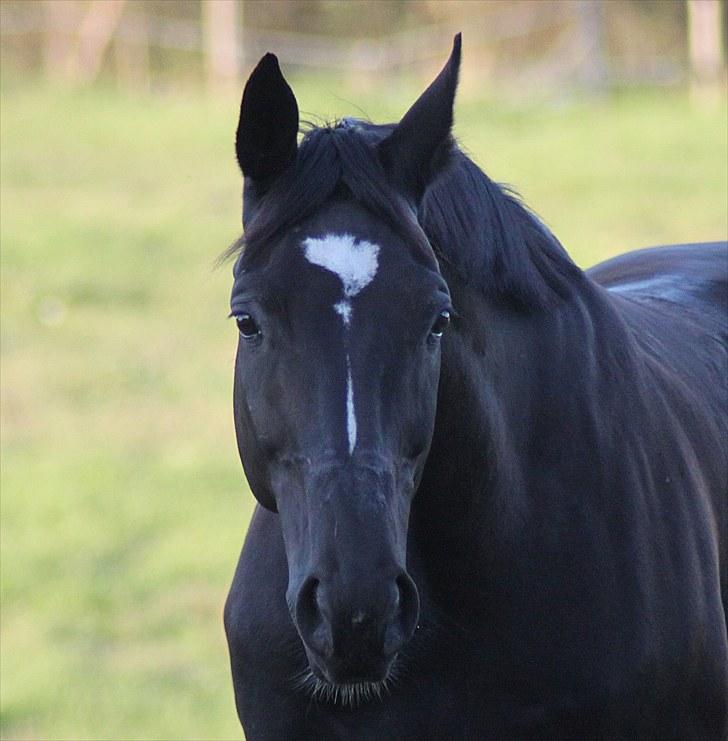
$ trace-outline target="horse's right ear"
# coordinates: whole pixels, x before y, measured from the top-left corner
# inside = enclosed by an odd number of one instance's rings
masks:
[[[299,122],[299,113],[295,96],[281,73],[277,57],[269,52],[260,61],[249,77],[245,87],[240,109],[240,116],[236,136],[236,156],[243,175],[258,185],[266,183],[289,167],[295,161],[297,150],[297,137]]]
[[[387,138],[379,143],[378,150],[385,169],[393,180],[418,203],[427,187],[437,174],[447,163],[452,145],[451,130],[453,123],[453,107],[458,80],[461,55],[461,33],[454,36],[452,51],[447,63],[438,76],[412,106]]]

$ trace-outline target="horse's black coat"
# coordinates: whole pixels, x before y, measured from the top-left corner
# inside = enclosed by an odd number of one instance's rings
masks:
[[[728,732],[728,428],[726,376],[728,253],[726,244],[684,245],[634,252],[581,273],[543,224],[454,147],[449,134],[460,44],[446,69],[397,128],[346,120],[331,128],[313,129],[291,155],[289,131],[298,118],[273,56],[265,57],[245,91],[237,151],[246,177],[246,240],[235,269],[233,314],[254,317],[261,334],[239,342],[234,410],[239,446],[251,487],[259,500],[224,612],[238,710],[248,739],[630,739],[725,739]],[[339,319],[331,310],[339,289],[334,278],[302,259],[301,239],[343,231],[380,245],[379,273],[355,302],[352,334],[343,337]],[[349,351],[358,395],[359,435],[353,456],[344,449],[342,340]],[[440,344],[427,328],[448,307],[457,314]],[[270,132],[246,124],[246,108],[267,119]],[[260,90],[283,119],[277,132]]]

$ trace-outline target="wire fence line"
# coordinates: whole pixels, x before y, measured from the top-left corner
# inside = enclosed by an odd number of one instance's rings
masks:
[[[450,40],[457,29],[454,23],[431,24],[413,29],[398,30],[377,38],[333,36],[264,29],[247,29],[240,23],[241,42],[238,48],[238,63],[241,68],[249,59],[256,58],[262,50],[275,48],[280,59],[295,65],[330,70],[348,68],[364,71],[384,71],[443,56],[438,45],[445,39]],[[175,19],[142,12],[132,4],[131,11],[121,18],[114,32],[114,39],[130,44],[155,46],[165,49],[205,54],[206,49],[203,26],[199,19]],[[73,13],[44,13],[42,4],[34,4],[30,13],[25,4],[5,2],[1,7],[4,11],[0,31],[1,36],[44,35],[54,33],[74,35],[78,32],[78,20]],[[472,46],[524,37],[537,32],[561,26],[568,20],[564,13],[549,17],[531,16],[517,12],[501,14],[486,26],[467,29],[469,42]],[[97,6],[98,11],[110,7],[110,0],[102,0],[104,4]],[[96,33],[97,29],[92,27],[90,34]]]
[[[689,53],[644,53],[621,56],[609,50],[605,38],[605,14],[614,7],[603,0],[560,1],[538,4],[523,2],[501,5],[483,21],[473,14],[464,30],[462,17],[390,31],[377,37],[304,33],[282,28],[255,28],[246,23],[246,4],[235,0],[202,0],[197,16],[177,17],[155,13],[155,4],[126,0],[59,0],[36,2],[5,0],[0,6],[0,35],[4,47],[31,47],[38,53],[26,55],[31,66],[44,64],[47,74],[80,83],[92,82],[106,69],[133,84],[147,87],[161,66],[151,58],[154,51],[189,54],[205,73],[208,86],[215,88],[239,79],[247,67],[268,50],[274,50],[285,65],[321,71],[374,76],[396,75],[439,62],[455,31],[465,30],[470,58],[483,59],[481,80],[492,84],[496,79],[532,88],[577,86],[598,89],[614,83],[680,83],[691,77],[714,81],[724,79],[725,71],[720,0],[686,0],[685,48]],[[501,52],[511,44],[519,50],[511,55]]]

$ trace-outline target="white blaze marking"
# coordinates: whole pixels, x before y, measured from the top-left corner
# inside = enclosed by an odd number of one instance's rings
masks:
[[[348,328],[350,322],[352,309],[351,306],[351,302],[346,300],[342,300],[342,301],[334,305],[334,309],[342,318],[344,325]]]
[[[303,241],[306,258],[310,262],[336,274],[342,282],[346,299],[350,299],[355,296],[373,280],[377,272],[379,247],[367,241],[356,241],[352,235],[346,234],[336,235],[332,234],[319,238],[308,238]]]
[[[346,400],[347,422],[347,433],[349,445],[349,455],[353,453],[356,444],[357,430],[357,425],[355,413],[353,393],[353,386],[350,359],[347,352],[347,389]]]
[[[352,301],[375,277],[378,267],[379,246],[366,241],[358,241],[350,234],[328,234],[321,238],[308,238],[303,241],[304,253],[308,261],[333,273],[340,279],[343,289],[343,298],[332,307],[341,316],[345,331],[349,330],[352,313]],[[353,452],[356,444],[357,431],[350,355],[346,353],[347,376],[346,403],[347,432],[350,456]]]

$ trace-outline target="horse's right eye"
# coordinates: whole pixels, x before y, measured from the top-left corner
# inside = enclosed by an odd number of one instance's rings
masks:
[[[246,339],[252,339],[260,334],[260,329],[254,318],[249,313],[244,313],[235,316],[236,324],[241,335]]]
[[[439,339],[450,324],[450,312],[446,310],[442,310],[433,324],[431,331],[431,336]]]

